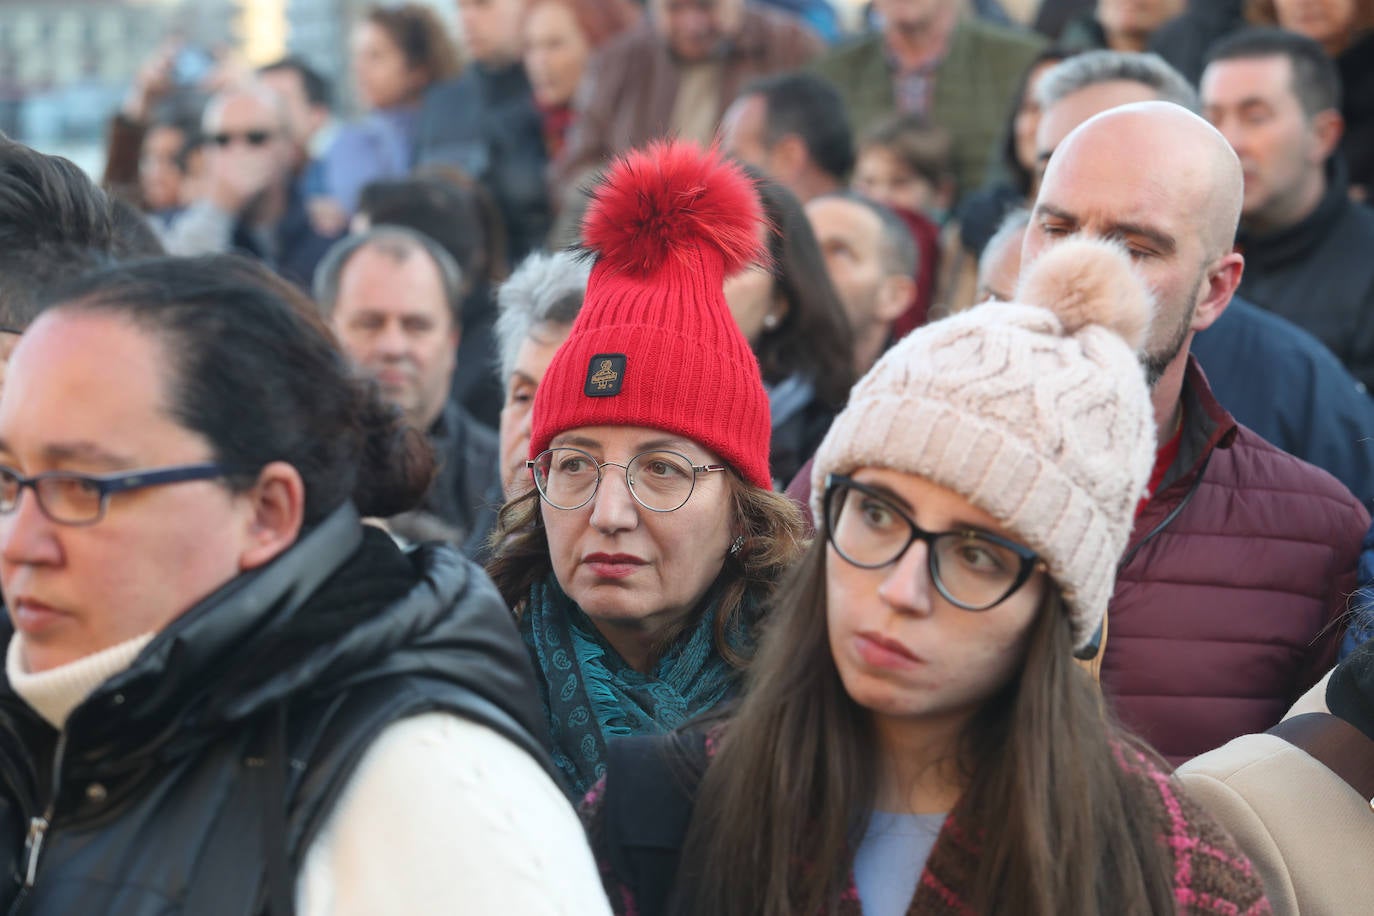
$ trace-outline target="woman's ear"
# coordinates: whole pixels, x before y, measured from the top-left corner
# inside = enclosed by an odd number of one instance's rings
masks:
[[[296,468],[286,462],[274,461],[265,466],[259,473],[257,481],[243,497],[248,501],[249,515],[246,540],[240,557],[240,570],[245,571],[261,567],[289,548],[298,539],[303,522],[305,492],[303,480]]]

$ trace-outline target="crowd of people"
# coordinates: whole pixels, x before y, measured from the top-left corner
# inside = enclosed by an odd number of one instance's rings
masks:
[[[0,701],[0,902],[12,914],[372,914],[434,912],[737,916],[956,914],[1359,914],[1374,901],[1374,220],[1374,3],[1369,0],[871,0],[859,34],[842,35],[829,0],[456,0],[461,39],[424,3],[370,6],[351,27],[349,93],[294,56],[251,71],[227,63],[191,87],[176,81],[174,46],[149,61],[111,122],[106,172],[95,182],[67,161],[0,137],[0,631],[7,645]]]

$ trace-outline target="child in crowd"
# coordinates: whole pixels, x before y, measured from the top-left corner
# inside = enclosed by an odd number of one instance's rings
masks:
[[[900,115],[879,125],[860,142],[851,184],[854,191],[893,208],[923,215],[939,225],[947,219],[956,191],[951,158],[951,142],[948,132],[915,115]]]

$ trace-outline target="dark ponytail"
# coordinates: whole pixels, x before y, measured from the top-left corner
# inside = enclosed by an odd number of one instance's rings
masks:
[[[434,454],[424,435],[408,426],[398,408],[384,402],[375,383],[354,371],[308,297],[252,260],[223,255],[189,259],[160,258],[106,268],[87,275],[54,296],[53,308],[116,314],[163,340],[170,412],[179,424],[207,438],[219,463],[242,472],[230,478],[230,485],[247,488],[266,463],[282,460],[296,468],[305,482],[305,526],[313,525],[350,498],[364,516],[390,516],[418,506],[436,472]]]

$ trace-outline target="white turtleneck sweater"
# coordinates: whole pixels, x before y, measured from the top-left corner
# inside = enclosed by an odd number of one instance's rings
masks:
[[[522,750],[489,728],[443,713],[427,713],[393,723],[378,736],[342,793],[334,811],[306,855],[297,885],[297,909],[304,916],[397,916],[426,913],[576,916],[610,913],[586,839],[573,810],[549,776]],[[61,730],[71,712],[109,678],[127,669],[153,636],[148,634],[51,670],[30,674],[24,666],[22,633],[14,635],[6,652],[6,671],[15,692],[52,726]]]

